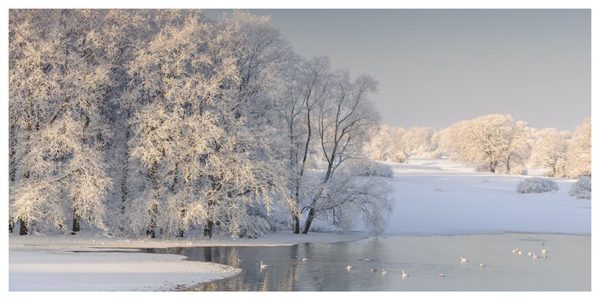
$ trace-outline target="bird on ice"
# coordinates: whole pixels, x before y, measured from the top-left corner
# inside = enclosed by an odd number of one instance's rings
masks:
[[[460,263],[463,264],[467,262],[468,260],[466,257],[460,256]]]
[[[445,274],[443,273],[441,273],[437,276],[440,278],[444,278],[445,276]]]
[[[530,251],[528,252],[528,256],[532,256],[533,253]]]
[[[402,275],[402,280],[403,280],[409,277],[409,274],[404,271],[406,270],[402,270],[402,274],[401,277]]]
[[[346,265],[346,270],[349,271],[353,270],[352,269],[352,266],[348,265],[347,267]]]
[[[541,249],[541,254],[543,255],[547,255],[548,253],[549,252],[545,249]]]
[[[520,250],[518,252],[517,250],[517,255],[520,256],[524,253]]]
[[[520,251],[518,247],[512,250],[513,255],[514,254],[517,254],[518,251]]]
[[[302,262],[304,262],[308,261],[308,258],[304,257],[303,259],[302,257]]]
[[[484,263],[480,263],[479,266],[479,268],[484,268],[485,266],[485,264]]]
[[[265,264],[264,264],[262,260],[260,262],[260,269],[261,271],[267,268],[269,266]]]
[[[381,271],[382,276],[385,276],[387,273],[387,271],[383,269]]]

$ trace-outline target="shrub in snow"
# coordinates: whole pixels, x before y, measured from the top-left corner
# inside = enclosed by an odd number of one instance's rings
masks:
[[[536,177],[531,177],[533,178],[528,178],[521,181],[518,186],[517,191],[520,193],[539,193],[555,191],[559,189],[555,182],[549,179],[542,178]]]
[[[575,197],[579,199],[591,199],[591,177],[589,176],[581,176],[577,181],[571,188],[569,192],[570,195]]]
[[[271,231],[271,227],[268,221],[261,217],[251,215],[246,217],[245,221],[240,231],[239,237],[244,238],[252,238],[250,239],[258,238]]]
[[[362,176],[369,177],[373,176],[378,177],[384,177],[389,178],[393,177],[393,172],[390,166],[370,160],[357,160],[348,164],[345,168],[350,174],[357,176]]]

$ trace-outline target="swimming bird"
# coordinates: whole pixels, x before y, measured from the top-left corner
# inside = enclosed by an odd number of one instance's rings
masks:
[[[369,258],[365,258],[364,257],[363,262],[370,262],[373,260]]]
[[[382,276],[385,276],[387,273],[387,271],[383,269],[381,271]]]
[[[409,277],[409,274],[404,271],[406,270],[402,270],[402,274],[401,277],[402,275],[402,280],[403,280]]]
[[[468,260],[466,257],[460,256],[460,263],[463,264],[467,262]]]
[[[262,271],[268,267],[268,265],[264,264],[262,260],[260,262],[260,271]]]
[[[346,270],[349,271],[353,270],[352,269],[352,266],[348,265],[347,267],[346,265]]]

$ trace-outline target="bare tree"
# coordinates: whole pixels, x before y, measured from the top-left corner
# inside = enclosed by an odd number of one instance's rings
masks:
[[[326,169],[317,192],[308,206],[308,213],[302,233],[307,234],[318,209],[319,200],[325,186],[333,176],[337,168],[348,159],[353,157],[360,152],[369,132],[376,128],[378,121],[378,115],[374,109],[372,102],[368,99],[368,95],[376,90],[376,83],[371,77],[361,76],[351,82],[348,72],[338,72],[333,82],[334,86],[331,98],[319,104],[319,113],[317,121],[318,134],[321,152],[326,161]]]

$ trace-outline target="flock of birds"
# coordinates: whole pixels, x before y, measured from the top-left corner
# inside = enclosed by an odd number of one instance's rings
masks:
[[[548,251],[545,249],[541,249],[539,256],[536,252],[528,251],[527,254],[534,261],[540,258],[548,259]],[[523,256],[523,251],[517,247],[518,248],[512,249],[513,255],[518,256]],[[403,280],[407,279],[410,275],[403,269],[401,272],[401,279]],[[468,262],[468,258],[460,255],[459,260],[460,264],[465,264]],[[261,259],[259,267],[261,272],[262,272],[268,267]],[[350,265],[346,265],[346,272],[351,272],[354,268]],[[380,272],[382,276],[386,276],[388,272],[384,269],[381,269]],[[369,272],[374,273],[379,272],[375,267],[371,267]],[[479,263],[479,268],[482,269],[487,266],[483,263]],[[447,276],[443,273],[439,273],[438,276],[440,278],[444,278]],[[362,260],[364,262],[368,262],[372,261],[369,257]],[[308,258],[304,257],[300,260],[303,262],[307,262]]]

